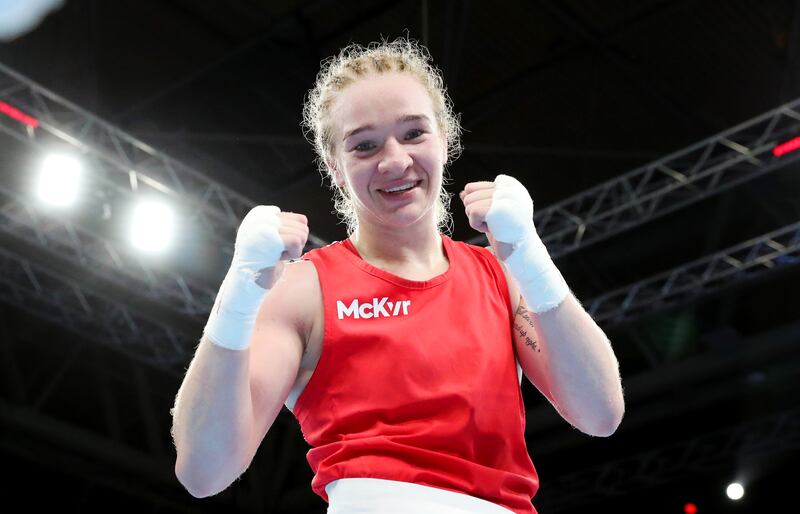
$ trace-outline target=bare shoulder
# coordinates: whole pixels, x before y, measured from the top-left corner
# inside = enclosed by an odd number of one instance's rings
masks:
[[[303,340],[304,354],[306,350],[316,315],[317,306],[321,304],[321,291],[316,268],[312,262],[307,260],[298,260],[285,263],[285,268],[270,294],[274,303],[280,303],[284,312],[290,311],[295,325]]]
[[[318,290],[318,280],[316,268],[312,262],[308,260],[296,260],[285,262],[284,274],[279,278],[278,283],[289,278],[293,284],[299,287],[316,287]]]

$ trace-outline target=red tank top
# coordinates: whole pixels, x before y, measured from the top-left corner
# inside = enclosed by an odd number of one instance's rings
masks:
[[[512,336],[513,315],[503,270],[493,255],[485,249],[441,236],[450,263],[447,272],[426,281],[410,281],[368,264],[348,239],[306,253],[303,258],[314,263],[320,280],[324,309],[324,331],[321,357],[310,380],[292,409],[311,448],[306,455],[313,472],[312,490],[328,503],[325,486],[335,479],[356,477],[378,478],[408,482],[464,493],[505,507],[519,514],[535,514],[532,502],[540,481],[524,442],[525,410],[519,385]]]

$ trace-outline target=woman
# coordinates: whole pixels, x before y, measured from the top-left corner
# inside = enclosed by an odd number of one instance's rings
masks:
[[[198,350],[176,399],[173,432],[177,450],[176,474],[193,496],[209,496],[224,489],[247,468],[260,443],[284,404],[293,411],[311,448],[307,456],[315,476],[311,488],[329,503],[328,513],[416,512],[531,513],[539,480],[524,443],[525,414],[519,384],[521,370],[568,422],[590,435],[608,436],[618,427],[624,408],[617,363],[606,337],[571,294],[534,230],[532,201],[525,187],[510,176],[498,175],[493,182],[469,183],[460,196],[472,227],[487,234],[493,251],[454,241],[439,231],[447,228],[449,196],[443,189],[445,164],[458,154],[460,129],[438,72],[431,64],[426,49],[401,39],[363,47],[352,45],[324,64],[304,107],[305,123],[335,194],[337,210],[347,223],[349,237],[287,264],[281,260],[299,258],[308,236],[307,218],[301,214],[281,212],[277,206],[256,206],[242,222],[230,271],[223,282]]]

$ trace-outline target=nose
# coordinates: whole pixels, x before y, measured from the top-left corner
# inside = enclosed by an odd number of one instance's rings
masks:
[[[378,164],[378,171],[382,173],[391,172],[403,172],[412,165],[413,161],[406,148],[394,138],[390,137],[385,142],[381,158]]]

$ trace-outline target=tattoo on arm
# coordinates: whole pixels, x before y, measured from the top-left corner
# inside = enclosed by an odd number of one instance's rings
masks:
[[[515,319],[519,316],[521,316],[525,323],[515,321],[514,327],[518,334],[525,342],[526,346],[530,347],[537,352],[541,352],[536,340],[532,338],[535,331],[532,318],[521,302],[516,312]]]

